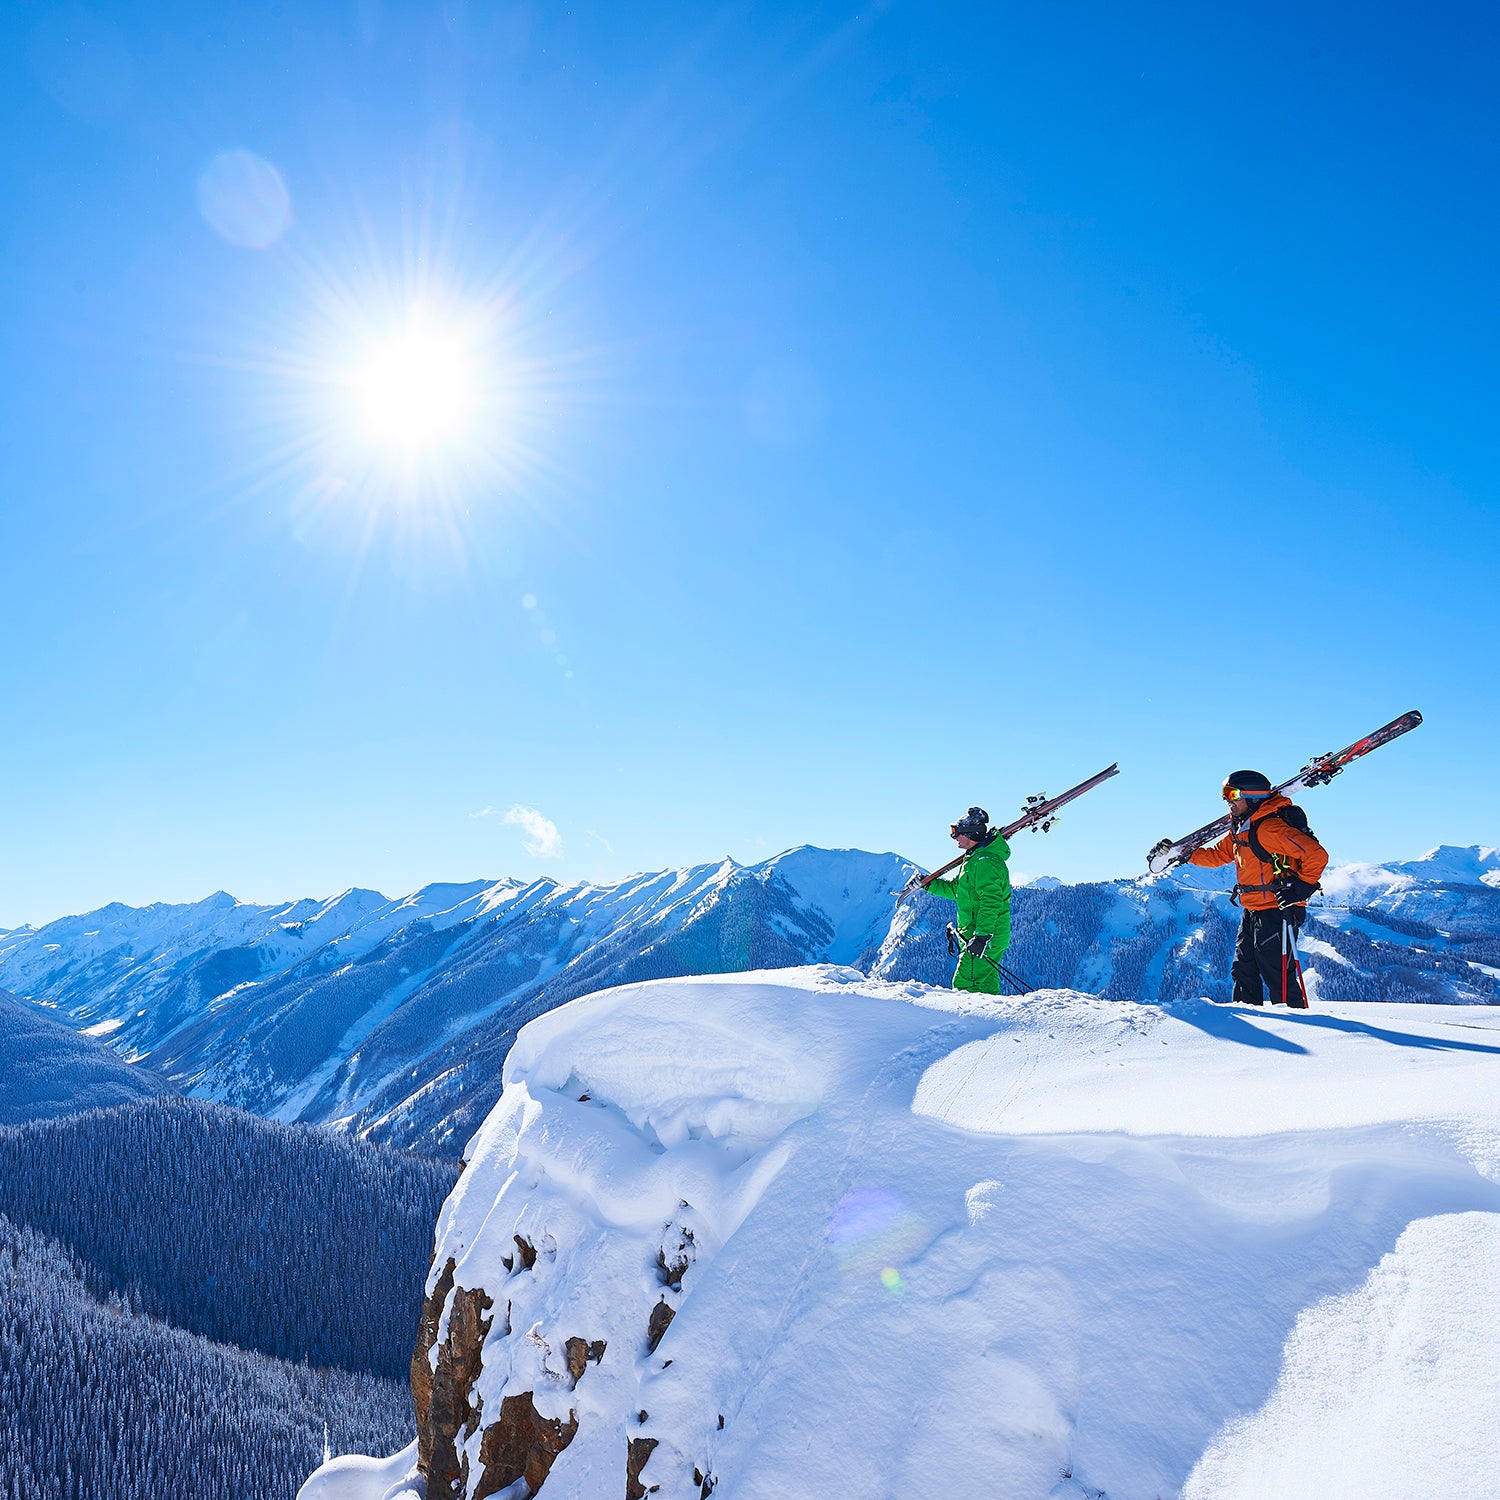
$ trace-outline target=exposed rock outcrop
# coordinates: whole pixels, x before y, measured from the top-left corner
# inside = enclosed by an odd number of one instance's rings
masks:
[[[704,1083],[702,1048],[640,1067],[638,1027],[585,1044],[571,1034],[544,1062],[514,1050],[507,1070],[524,1069],[468,1148],[465,1179],[443,1210],[412,1378],[420,1435],[415,1459],[429,1500],[482,1500],[509,1491],[586,1500],[670,1494],[700,1500],[722,1484],[726,1432],[717,1363],[703,1357],[703,1319],[686,1316],[723,1245],[786,1163],[782,1134],[805,1117],[822,1088],[821,1063],[776,1030],[741,1034],[713,1075],[721,1092],[699,1099]],[[827,982],[841,989],[863,977],[841,970]],[[547,1045],[548,1021],[533,1034]]]
[[[659,1440],[651,1438],[634,1438],[628,1442],[627,1459],[626,1500],[642,1500],[651,1490],[642,1482],[641,1475],[647,1461],[658,1445]]]
[[[675,1316],[675,1312],[663,1298],[653,1308],[648,1321],[648,1335],[647,1344],[648,1352],[655,1352]]]
[[[589,1362],[597,1363],[601,1360],[606,1349],[606,1343],[601,1340],[589,1342],[577,1337],[569,1337],[564,1344],[568,1369],[574,1385],[581,1379]]]
[[[423,1309],[410,1372],[418,1438],[418,1462],[432,1500],[466,1494],[467,1460],[461,1448],[478,1427],[479,1414],[471,1395],[481,1367],[483,1341],[493,1326],[492,1299],[482,1290],[470,1290],[454,1286],[455,1261],[449,1257]],[[449,1312],[443,1329],[444,1308]]]
[[[428,1500],[461,1500],[470,1494],[469,1442],[480,1431],[480,1471],[471,1500],[483,1500],[524,1478],[533,1496],[541,1489],[558,1455],[570,1445],[578,1430],[578,1416],[547,1417],[538,1412],[531,1391],[504,1396],[497,1420],[486,1423],[483,1405],[475,1388],[482,1366],[485,1339],[494,1330],[493,1299],[484,1291],[455,1285],[456,1262],[450,1256],[424,1304],[410,1373],[418,1437],[418,1468],[426,1480]],[[569,1337],[564,1344],[568,1376],[575,1388],[590,1363],[598,1364],[606,1352],[606,1341]],[[537,1254],[527,1242],[516,1236],[521,1269],[531,1269]],[[510,1333],[508,1304],[500,1335]]]
[[[531,1392],[503,1398],[499,1421],[485,1429],[480,1450],[483,1472],[473,1500],[482,1500],[524,1477],[533,1496],[541,1489],[556,1458],[572,1441],[578,1430],[578,1419],[571,1415],[567,1421],[544,1418],[536,1410]],[[428,1497],[434,1493],[429,1480]]]

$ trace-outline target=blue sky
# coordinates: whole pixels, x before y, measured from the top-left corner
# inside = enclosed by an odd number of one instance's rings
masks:
[[[1015,855],[1019,870],[1079,879],[1135,872],[1149,843],[1213,817],[1222,774],[1245,764],[1279,777],[1414,706],[1428,724],[1306,802],[1336,859],[1408,858],[1437,843],[1500,842],[1495,786],[1497,201],[1496,12],[1477,6],[803,6],[360,4],[7,6],[0,17],[0,560],[1,928],[123,899],[274,898],[505,874],[581,879],[816,842],[946,858],[948,821],[977,800],[999,817],[1118,758],[1124,773]],[[483,391],[458,439],[413,455],[354,420],[359,375],[417,305],[459,338]],[[518,806],[555,824],[559,848],[503,815]]]

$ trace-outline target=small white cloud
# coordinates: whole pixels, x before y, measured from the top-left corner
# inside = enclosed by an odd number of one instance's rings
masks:
[[[557,825],[537,810],[516,803],[500,816],[505,824],[519,826],[523,831],[523,845],[529,853],[535,856],[551,858],[561,856],[562,844]],[[495,809],[485,809],[486,813],[493,813]]]

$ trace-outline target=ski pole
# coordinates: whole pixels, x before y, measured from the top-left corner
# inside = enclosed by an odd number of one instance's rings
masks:
[[[1288,923],[1284,916],[1281,922],[1281,964],[1282,992],[1281,1003],[1285,1006],[1287,1002],[1288,930]]]
[[[1031,993],[1036,989],[1013,971],[989,957],[986,952],[969,956],[981,958],[993,968],[1001,979],[1011,984],[1022,995]],[[968,952],[967,943],[954,923],[949,923],[944,932],[948,939],[950,954],[955,954]]]
[[[1301,968],[1297,945],[1298,937],[1297,929],[1288,922],[1287,924],[1290,929],[1290,954],[1298,982],[1299,994],[1305,1008],[1308,1003],[1304,974]]]
[[[1003,983],[1008,983],[1016,992],[1018,998],[1031,993],[1031,987],[1027,986],[1021,978],[1004,966],[988,959],[987,955],[981,954],[977,956],[989,963]]]
[[[1036,987],[1028,983],[1024,978],[1005,966],[997,964],[997,971],[1017,987],[1021,994],[1033,993]]]

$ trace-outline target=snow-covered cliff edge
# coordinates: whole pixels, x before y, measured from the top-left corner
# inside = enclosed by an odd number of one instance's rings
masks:
[[[1293,1015],[1185,1003],[1152,1008],[1063,992],[990,1002],[826,967],[632,985],[574,1002],[527,1025],[508,1058],[504,1097],[468,1147],[468,1166],[440,1217],[418,1368],[419,1447],[391,1460],[337,1459],[308,1481],[303,1500],[420,1494],[592,1500],[602,1496],[861,1497],[936,1493],[1136,1499],[1468,1493],[1500,1460],[1491,1413],[1500,1393],[1500,1021],[1491,1008],[1352,1005]]]

